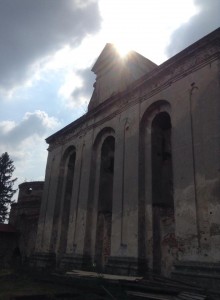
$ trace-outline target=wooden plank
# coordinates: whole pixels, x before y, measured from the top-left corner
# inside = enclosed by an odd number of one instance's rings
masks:
[[[169,300],[174,299],[172,298],[174,297],[160,294],[147,293],[139,292],[130,291],[126,291],[126,294],[130,296],[133,296],[143,298],[158,300]]]

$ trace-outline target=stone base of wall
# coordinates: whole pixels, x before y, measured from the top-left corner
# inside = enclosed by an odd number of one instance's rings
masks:
[[[109,257],[105,270],[106,273],[113,274],[123,275],[132,276],[136,276],[142,274],[147,273],[147,265],[145,261],[139,261],[138,259],[130,257]]]
[[[172,272],[171,277],[174,279],[176,279],[190,283],[190,284],[199,286],[204,288],[208,288],[211,289],[211,288],[219,290],[220,288],[220,263],[211,263],[186,261],[182,261],[175,264],[174,269]]]
[[[55,269],[56,267],[56,257],[55,253],[35,253],[30,257],[29,266],[38,269],[48,269],[46,270]]]
[[[78,254],[78,255],[69,254],[65,254],[62,258],[60,262],[59,268],[64,271],[69,271],[74,269],[83,270],[93,270],[92,265],[91,257],[89,256],[82,255]]]
[[[82,270],[92,271],[100,273],[101,272],[97,270],[97,266],[92,264],[92,260],[90,256],[88,256],[77,254],[67,254],[63,255],[61,259],[57,263],[55,253],[36,253],[30,257],[29,264],[30,267],[43,270],[44,269],[50,270],[57,269],[61,271]],[[147,269],[145,261],[141,261],[135,258],[129,257],[116,257],[110,256],[105,267],[102,271],[103,273],[123,275],[130,276],[134,276],[147,274]]]

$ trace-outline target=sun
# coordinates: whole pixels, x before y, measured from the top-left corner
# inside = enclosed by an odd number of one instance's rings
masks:
[[[159,64],[168,58],[166,53],[166,49],[171,39],[171,34],[183,24],[190,20],[191,17],[198,13],[198,9],[193,0],[178,1],[172,0],[163,1],[161,0],[113,0],[109,1],[103,0],[98,0],[99,8],[102,19],[101,28],[101,34],[103,41],[107,42],[114,43],[119,52],[122,57],[127,57],[126,55],[130,49],[140,53]]]
[[[120,43],[116,42],[118,43],[113,43],[114,46],[116,50],[119,54],[121,58],[126,58],[129,53],[131,52],[131,48],[125,43]]]

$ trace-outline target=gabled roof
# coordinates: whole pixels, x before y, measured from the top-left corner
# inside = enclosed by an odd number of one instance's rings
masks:
[[[112,62],[112,60],[116,58],[116,50],[113,45],[114,44],[108,43],[107,43],[97,59],[92,69],[91,68],[92,73],[93,71],[96,75],[101,65],[105,62]]]
[[[123,91],[127,89],[129,85],[144,75],[155,69],[157,65],[141,55],[134,51],[130,51],[123,59],[113,44],[108,43],[104,48],[93,67],[92,70],[96,75],[96,81],[94,85],[94,90],[88,108],[90,110],[99,105],[108,99],[113,95]]]
[[[100,70],[113,64],[114,63],[124,64],[124,62],[116,48],[113,44],[109,43],[107,43],[97,59],[92,69],[92,71],[96,74],[98,74],[99,70]],[[126,64],[132,61],[133,63],[137,62],[139,66],[148,66],[151,70],[156,67],[157,67],[157,65],[151,61],[140,54],[134,51],[130,51],[128,54],[126,60],[125,58]]]

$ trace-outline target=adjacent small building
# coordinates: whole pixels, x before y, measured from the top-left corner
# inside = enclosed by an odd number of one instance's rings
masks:
[[[36,238],[41,202],[44,183],[43,181],[34,181],[32,182],[25,182],[19,185],[18,202],[11,204],[11,208],[9,218],[9,224],[0,224],[0,268],[11,267],[20,267],[25,264],[28,265],[32,256],[33,256],[35,249]]]
[[[19,185],[18,201],[12,204],[10,213],[9,224],[13,226],[16,230],[17,234],[16,252],[20,257],[22,263],[25,263],[29,261],[31,255],[33,255],[35,248],[37,229],[41,203],[43,189],[44,185],[44,181],[34,181],[32,182],[25,182]]]
[[[35,254],[32,262],[35,266],[71,269],[93,269],[105,272],[124,274],[153,273],[169,276],[198,269],[203,270],[217,270],[220,259],[220,96],[220,28],[213,32],[168,60],[159,66],[135,52],[131,52],[126,58],[122,59],[118,54],[113,45],[107,44],[95,64],[92,70],[97,76],[87,113],[80,118],[46,139],[49,145],[45,181],[37,233]]]

